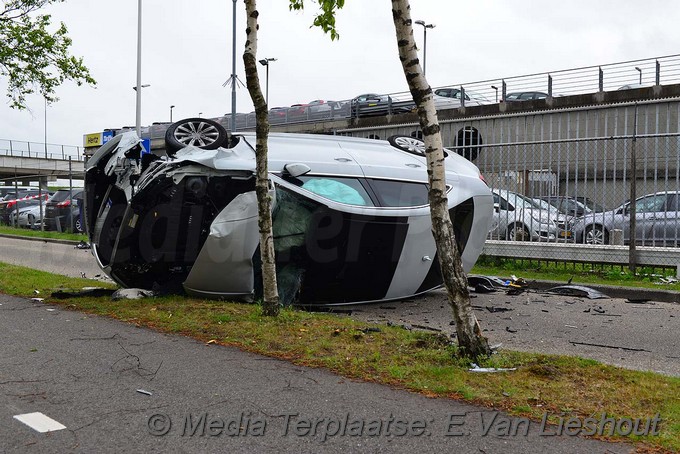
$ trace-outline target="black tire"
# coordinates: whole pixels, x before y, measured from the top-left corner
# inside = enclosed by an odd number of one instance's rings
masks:
[[[207,150],[215,149],[227,143],[229,139],[229,135],[225,128],[220,124],[213,120],[202,118],[187,118],[174,123],[166,130],[165,138],[166,150],[167,154],[173,154],[180,149],[190,145]]]
[[[83,233],[84,231],[82,223],[80,216],[78,216],[74,218],[73,223],[73,228],[74,232],[79,233]]]
[[[394,147],[406,152],[419,156],[425,156],[425,146],[424,142],[420,139],[409,136],[403,135],[394,135],[387,138],[388,142]]]
[[[509,227],[507,232],[507,236],[506,236],[508,240],[517,241],[530,241],[531,237],[529,232],[526,227],[520,224],[514,224]]]
[[[593,225],[585,228],[584,239],[584,243],[589,244],[601,245],[605,245],[609,244],[609,236],[608,231],[599,225]]]

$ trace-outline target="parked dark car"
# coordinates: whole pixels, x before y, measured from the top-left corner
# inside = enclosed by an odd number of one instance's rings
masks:
[[[602,212],[606,210],[604,207],[594,202],[590,198],[579,196],[575,197],[565,196],[541,196],[540,199],[544,200],[564,214],[571,217],[579,217],[592,212]]]
[[[526,92],[517,92],[507,93],[505,97],[504,101],[520,101],[533,100],[544,99],[548,97],[548,94],[543,92],[528,91]]]
[[[67,189],[57,190],[47,201],[44,218],[44,226],[45,230],[65,231],[83,233],[84,229],[80,213],[80,206],[82,204],[77,201],[83,199],[83,189],[74,189],[71,191]]]

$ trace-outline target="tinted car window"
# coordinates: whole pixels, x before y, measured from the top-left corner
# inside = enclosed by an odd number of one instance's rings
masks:
[[[641,199],[636,202],[636,212],[639,213],[652,212],[656,212],[665,211],[665,205],[667,196],[664,194],[660,195],[656,195],[645,197]]]
[[[375,180],[370,180],[370,185],[378,197],[380,206],[387,207],[408,207],[423,206],[428,204],[428,192],[427,185],[423,183],[414,183],[385,180]]]

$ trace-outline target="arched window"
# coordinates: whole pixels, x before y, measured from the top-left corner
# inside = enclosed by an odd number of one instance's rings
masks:
[[[478,157],[479,151],[478,145],[482,145],[483,143],[482,136],[475,127],[467,126],[458,131],[456,139],[456,146],[455,150],[456,152],[470,161],[474,161]]]

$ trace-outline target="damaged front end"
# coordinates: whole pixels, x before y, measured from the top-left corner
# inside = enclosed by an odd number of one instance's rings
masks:
[[[190,276],[195,263],[210,236],[209,247],[219,242],[219,246],[204,249],[200,268],[210,267],[211,262],[227,262],[232,265],[229,273],[223,273],[220,279],[230,279],[241,285],[232,285],[236,294],[252,294],[252,255],[257,246],[257,212],[252,212],[252,204],[243,202],[242,198],[254,198],[255,179],[247,161],[226,170],[206,167],[201,161],[234,158],[228,150],[203,150],[189,146],[178,153],[176,159],[161,158],[151,155],[141,155],[141,141],[132,133],[126,133],[105,145],[93,155],[86,167],[86,191],[85,206],[87,230],[92,242],[92,250],[101,267],[114,281],[123,286],[174,292],[182,291],[182,283],[198,281],[206,285],[205,279]],[[189,154],[194,159],[183,159]]]

